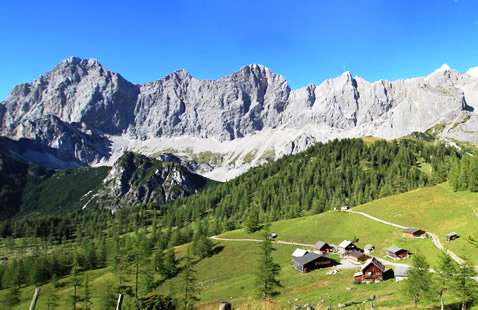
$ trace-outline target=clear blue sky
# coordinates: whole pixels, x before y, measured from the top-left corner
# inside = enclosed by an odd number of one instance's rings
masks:
[[[392,80],[428,74],[445,63],[462,73],[478,64],[478,0],[403,0],[397,1],[377,0],[325,1],[237,0],[101,1],[27,1],[3,1],[0,5],[0,100],[4,99],[13,85],[32,81],[69,56],[97,59],[107,69],[118,72],[131,82],[140,83],[155,80],[184,67],[194,77],[202,79],[215,79],[238,70],[242,66],[255,63],[269,67],[273,72],[284,75],[293,90],[311,83],[319,83],[347,71],[371,81],[382,79]]]

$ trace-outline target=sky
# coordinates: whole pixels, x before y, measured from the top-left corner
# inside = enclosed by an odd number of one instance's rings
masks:
[[[232,73],[249,64],[263,64],[273,72],[284,76],[293,90],[313,83],[319,84],[346,71],[370,81],[382,79],[393,80],[427,75],[445,63],[459,72],[466,72],[469,68],[478,66],[478,0],[346,0],[321,1],[243,0],[109,1],[73,1],[25,0],[21,1],[2,1],[0,5],[0,100],[4,100],[14,85],[31,82],[68,57],[95,58],[107,69],[119,73],[129,81],[140,84],[158,79],[179,69],[185,69],[195,78],[213,80]]]

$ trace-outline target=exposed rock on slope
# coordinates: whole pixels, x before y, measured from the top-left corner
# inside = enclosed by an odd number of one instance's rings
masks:
[[[207,179],[195,174],[191,173],[184,167],[178,164],[171,162],[164,162],[149,158],[142,155],[130,152],[126,152],[114,165],[110,172],[104,181],[104,187],[99,193],[98,202],[106,207],[113,208],[120,206],[131,206],[137,203],[160,202],[166,202],[195,193],[199,189],[203,187],[207,184]]]
[[[283,77],[272,73],[265,67],[256,64],[244,67],[237,72],[214,81],[195,79],[182,69],[156,81],[140,85],[130,84],[118,74],[104,69],[97,61],[71,58],[62,62],[53,70],[32,83],[16,86],[5,101],[0,104],[0,134],[16,140],[25,138],[55,159],[56,167],[76,165],[112,164],[125,151],[131,150],[149,155],[168,152],[189,160],[203,160],[192,167],[216,179],[226,179],[266,160],[301,151],[315,142],[336,138],[365,136],[370,135],[388,139],[398,138],[416,131],[423,131],[439,123],[450,123],[478,107],[478,79],[472,69],[465,75],[444,66],[428,76],[404,80],[368,82],[347,72],[336,78],[292,91]],[[442,135],[461,137],[465,135],[455,127]],[[24,156],[37,163],[42,156],[38,152],[33,156],[28,153]],[[462,130],[475,132],[475,122]],[[207,164],[214,164],[215,169],[209,171]],[[476,118],[472,115],[468,118],[472,121]]]

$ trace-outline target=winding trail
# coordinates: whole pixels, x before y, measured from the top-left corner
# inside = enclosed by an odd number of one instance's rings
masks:
[[[346,212],[353,213],[365,216],[375,221],[388,225],[403,229],[407,228],[407,227],[379,219],[368,214],[363,212],[348,210],[344,211]],[[444,246],[441,243],[437,235],[434,234],[430,232],[427,232],[427,235],[431,236],[433,242],[436,247],[441,250],[445,250]],[[446,252],[453,260],[459,264],[463,264],[464,260],[449,250],[446,250]]]

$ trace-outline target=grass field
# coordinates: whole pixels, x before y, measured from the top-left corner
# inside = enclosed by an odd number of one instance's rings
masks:
[[[219,301],[231,301],[236,309],[291,309],[295,303],[302,305],[308,303],[319,309],[325,309],[329,302],[336,309],[338,303],[352,303],[347,309],[359,309],[359,305],[373,294],[379,296],[378,305],[379,309],[398,309],[411,308],[411,300],[407,300],[400,292],[401,283],[396,284],[393,278],[378,284],[354,284],[353,274],[357,269],[342,270],[338,275],[326,275],[327,270],[317,270],[304,275],[294,270],[291,255],[297,245],[275,244],[274,258],[281,266],[280,280],[283,287],[279,289],[280,294],[269,303],[263,304],[256,297],[256,286],[255,278],[258,250],[257,242],[233,241],[216,241],[216,254],[211,257],[195,262],[201,309],[217,309]],[[354,210],[365,212],[382,219],[406,226],[414,226],[435,233],[448,248],[461,256],[470,258],[474,264],[478,263],[478,250],[466,241],[468,235],[478,236],[478,218],[475,214],[474,207],[478,201],[478,194],[467,192],[452,193],[447,184],[437,186],[418,190],[407,193],[382,199],[354,208]],[[383,258],[387,247],[393,245],[405,248],[414,253],[424,254],[433,268],[440,252],[433,244],[430,238],[417,240],[406,239],[401,236],[401,229],[379,223],[360,215],[344,212],[331,211],[323,214],[271,223],[271,231],[276,232],[279,240],[310,244],[320,240],[336,245],[345,239],[351,240],[358,239],[356,244],[363,248],[365,244],[373,244],[376,248],[372,255]],[[93,304],[92,309],[102,309],[100,301],[104,288],[118,285],[118,275],[107,268],[88,272],[90,278]],[[73,292],[70,277],[60,279],[60,287],[55,289],[52,284],[42,285],[41,295],[37,309],[48,309],[48,296],[55,292],[59,299],[57,309],[71,309],[71,296]],[[174,295],[180,298],[182,291],[181,273],[177,277],[164,281],[159,276],[155,277],[159,285],[155,292]],[[218,237],[235,239],[244,238],[261,239],[261,233],[248,234],[241,229],[223,234]],[[22,288],[22,303],[13,309],[27,309],[30,302],[34,287]],[[445,234],[455,231],[462,237],[450,243],[445,243]],[[176,248],[177,256],[181,262],[187,251],[187,244]],[[133,273],[127,276],[129,286],[134,287]],[[439,303],[425,304],[423,308],[434,309]],[[126,296],[126,309],[132,300],[132,296]],[[7,291],[0,292],[0,300],[4,297]],[[446,303],[456,302],[446,296]],[[408,259],[402,263],[411,263]],[[84,292],[80,289],[80,296]]]

